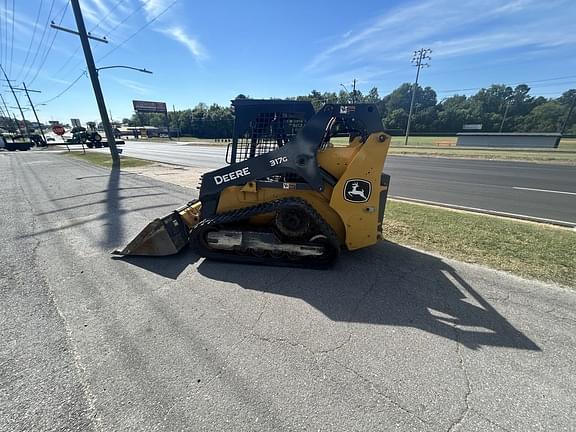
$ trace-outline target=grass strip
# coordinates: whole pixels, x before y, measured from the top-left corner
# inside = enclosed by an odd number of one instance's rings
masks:
[[[567,164],[571,165],[576,164],[576,153],[557,151],[528,151],[516,150],[504,151],[500,150],[496,151],[492,151],[488,149],[473,149],[429,148],[424,147],[416,148],[408,148],[390,147],[389,154],[394,155],[419,156],[428,156],[458,158],[466,158],[496,160],[509,160],[533,162],[541,162]]]
[[[90,163],[104,167],[111,168],[112,166],[112,160],[109,154],[94,152],[89,151],[85,153],[77,151],[73,151],[64,154]],[[124,168],[147,166],[153,163],[151,161],[134,158],[123,156],[121,156],[121,167]]]
[[[384,223],[384,237],[388,240],[420,249],[438,253],[444,256],[470,263],[474,263],[509,272],[527,278],[556,283],[576,288],[576,232],[571,230],[489,216],[396,201],[390,201],[387,205]]]

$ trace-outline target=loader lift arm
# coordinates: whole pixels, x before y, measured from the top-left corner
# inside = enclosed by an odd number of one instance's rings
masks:
[[[317,160],[317,153],[330,138],[331,127],[338,123],[342,124],[349,130],[357,131],[365,139],[373,133],[382,131],[382,124],[377,110],[374,105],[368,104],[344,105],[334,104],[327,104],[302,127],[291,142],[267,153],[238,162],[203,175],[200,191],[200,200],[202,204],[202,218],[212,217],[216,212],[220,192],[227,187],[244,184],[250,181],[265,179],[278,175],[289,173],[302,178],[304,183],[316,191],[323,191],[324,182],[334,183],[332,176],[320,167]],[[270,187],[276,186],[270,183]]]

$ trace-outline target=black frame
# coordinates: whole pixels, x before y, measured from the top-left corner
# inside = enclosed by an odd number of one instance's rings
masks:
[[[220,192],[229,186],[243,185],[249,182],[287,174],[293,174],[313,190],[322,191],[325,182],[333,185],[337,180],[318,166],[316,155],[332,133],[332,129],[337,125],[345,131],[353,131],[355,135],[361,134],[365,140],[370,134],[384,130],[380,116],[374,104],[327,104],[315,114],[311,116],[291,141],[273,151],[235,163],[203,175],[200,191],[200,199],[202,203],[202,218],[210,217],[216,213]],[[288,112],[281,110],[307,109],[312,108],[310,102],[239,99],[233,102],[236,112],[235,132],[244,130],[259,112]],[[233,141],[232,146],[231,161],[235,161],[237,144]]]

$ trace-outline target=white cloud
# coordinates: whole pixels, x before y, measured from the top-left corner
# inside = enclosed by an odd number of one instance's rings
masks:
[[[572,0],[551,0],[544,2],[533,0],[518,0],[506,2],[499,0],[462,0],[457,3],[452,0],[425,0],[406,4],[380,16],[352,32],[348,32],[318,53],[306,66],[306,71],[320,73],[332,70],[341,70],[342,66],[384,64],[403,59],[409,59],[412,51],[423,46],[433,48],[435,56],[459,56],[508,48],[530,46],[543,46],[554,42],[558,45],[570,43],[575,39],[566,29],[572,25],[569,10],[575,10]],[[565,10],[566,14],[557,14],[560,8]]]
[[[177,41],[186,47],[197,60],[202,60],[207,58],[206,52],[204,48],[198,40],[190,36],[186,32],[182,27],[178,26],[174,26],[167,29],[159,30],[163,33],[167,35],[171,38]]]
[[[175,0],[140,0],[144,5],[144,10],[146,14],[147,19],[150,20],[164,11]]]
[[[44,77],[48,80],[60,84],[66,85],[71,83],[71,81],[61,79],[50,76],[46,76],[48,77]]]
[[[150,91],[149,87],[146,86],[136,81],[131,80],[127,79],[113,78],[116,82],[138,94],[143,95],[148,94]]]
[[[103,0],[91,0],[91,1],[95,7],[99,10],[101,14],[106,15],[108,14],[110,10]]]

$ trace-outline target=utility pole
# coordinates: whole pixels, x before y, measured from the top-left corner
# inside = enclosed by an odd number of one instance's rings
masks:
[[[101,119],[109,147],[112,159],[112,167],[117,169],[120,165],[120,159],[113,132],[109,119],[95,64],[90,45],[89,39],[93,39],[107,44],[108,40],[89,36],[87,32],[80,7],[79,0],[70,0],[73,10],[77,26],[77,32],[72,30],[63,28],[52,24],[51,27],[64,31],[75,34],[79,36],[84,53],[88,71],[93,88]]]
[[[14,121],[11,115],[7,105],[1,93],[0,94],[0,98],[4,107],[5,112],[11,123],[12,122]],[[14,122],[15,130],[17,129],[19,132],[20,128],[17,122],[15,124]]]
[[[499,132],[502,133],[504,124],[506,120],[509,109],[511,103],[512,102],[508,100],[506,103],[505,111],[503,117],[500,127]]]
[[[12,118],[17,128],[19,133],[22,135],[23,135],[23,132],[20,126],[19,122],[14,113],[12,113]]]
[[[177,126],[177,138],[179,139],[181,134],[180,133],[180,123],[178,119],[178,117],[176,113],[175,105],[173,103],[173,108],[174,118],[176,122]]]
[[[410,132],[411,119],[412,115],[415,98],[416,90],[417,89],[420,71],[422,67],[427,67],[431,66],[427,63],[423,63],[424,60],[430,60],[431,58],[429,54],[431,54],[433,50],[426,48],[422,48],[414,52],[413,57],[411,61],[417,68],[416,78],[412,88],[411,100],[408,118],[407,123],[405,141],[405,146],[407,146]]]
[[[560,135],[564,134],[564,132],[567,126],[569,120],[575,107],[576,103],[576,91],[573,97],[571,104],[567,114],[564,120],[560,129]]]
[[[38,117],[33,103],[28,92],[41,93],[41,91],[28,89],[23,81],[23,89],[15,88],[15,90],[21,90],[25,91],[28,100],[31,108],[32,110],[41,133],[43,139],[45,144],[47,144],[46,138],[41,124]]]
[[[24,114],[22,109],[19,103],[19,101],[9,79],[8,78],[6,73],[2,65],[0,63],[0,68],[2,71],[6,81],[8,84],[10,88],[15,100],[23,121],[26,134],[26,135],[30,140],[30,135]]]

